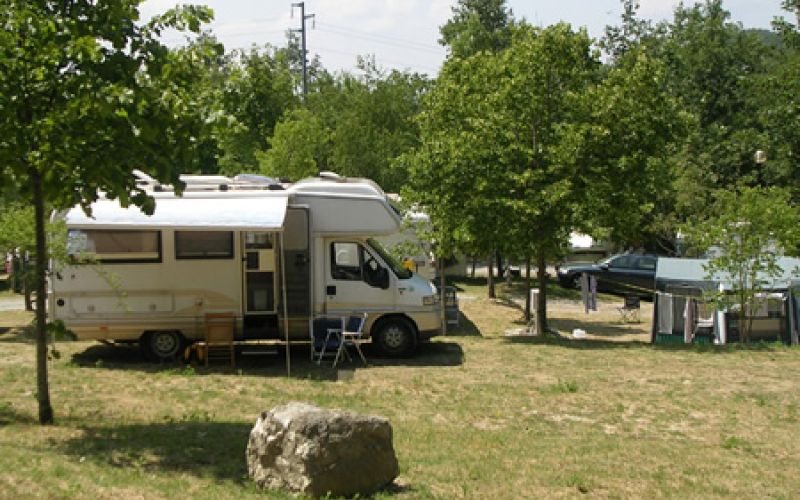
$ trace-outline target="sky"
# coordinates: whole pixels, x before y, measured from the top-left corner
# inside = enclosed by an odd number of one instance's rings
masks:
[[[446,55],[445,49],[438,44],[439,28],[451,16],[456,0],[305,0],[305,15],[313,14],[315,19],[307,21],[307,47],[311,55],[319,55],[323,67],[331,71],[354,69],[358,55],[374,55],[379,67],[420,72],[435,76]],[[204,3],[214,10],[215,20],[209,27],[228,50],[268,44],[283,47],[286,43],[286,29],[301,27],[300,9],[296,7],[292,16],[292,0],[182,0],[194,3]],[[619,0],[507,0],[517,20],[523,18],[534,25],[545,26],[564,20],[576,27],[586,27],[590,35],[596,38],[602,36],[605,25],[618,23],[622,8]],[[747,28],[769,28],[774,16],[792,17],[780,8],[781,0],[724,0],[723,6],[731,13],[731,19]],[[639,16],[655,20],[670,19],[678,0],[640,0]],[[144,20],[175,6],[177,0],[145,0],[140,9]],[[177,46],[183,39],[178,33],[165,34],[164,43]]]

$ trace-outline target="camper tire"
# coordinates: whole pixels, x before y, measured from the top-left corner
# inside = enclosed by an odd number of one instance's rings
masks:
[[[406,357],[411,355],[415,352],[417,345],[417,339],[416,330],[413,324],[407,319],[400,317],[391,317],[383,320],[378,323],[372,336],[373,340],[381,354],[390,357]]]
[[[161,331],[145,332],[140,339],[140,345],[147,358],[155,362],[160,362],[178,359],[181,355],[185,344],[185,340],[179,331]]]

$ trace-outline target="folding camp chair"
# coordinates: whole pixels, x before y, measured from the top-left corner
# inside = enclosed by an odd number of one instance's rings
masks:
[[[336,366],[338,362],[343,354],[350,360],[352,359],[347,351],[348,346],[354,348],[359,355],[364,365],[368,365],[366,359],[360,347],[362,340],[363,330],[367,317],[366,313],[351,314],[346,320],[342,317],[342,327],[340,331],[340,344],[332,366]]]
[[[640,298],[635,295],[626,295],[624,299],[624,303],[622,307],[617,308],[623,323],[627,323],[631,322],[636,323],[640,323]]]
[[[312,321],[311,338],[311,361],[321,364],[322,359],[326,357],[335,358],[337,355],[341,346],[341,342],[343,326],[343,318],[339,317],[317,317]]]
[[[208,366],[210,359],[230,359],[231,366],[235,366],[235,347],[234,342],[235,322],[235,317],[233,313],[207,313],[205,316],[205,365]]]

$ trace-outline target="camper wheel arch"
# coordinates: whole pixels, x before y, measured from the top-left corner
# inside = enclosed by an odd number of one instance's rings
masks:
[[[152,361],[158,361],[158,362],[177,359],[181,354],[183,349],[186,344],[186,340],[180,331],[172,330],[145,331],[140,338],[139,343],[142,350],[146,357]]]
[[[382,354],[391,357],[406,357],[412,355],[416,351],[418,340],[417,328],[413,321],[403,315],[390,315],[381,317],[373,326],[370,333],[373,342]]]

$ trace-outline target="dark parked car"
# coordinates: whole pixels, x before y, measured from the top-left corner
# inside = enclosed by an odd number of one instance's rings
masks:
[[[570,288],[580,288],[581,273],[585,273],[596,276],[598,291],[647,296],[651,295],[655,288],[655,279],[657,256],[649,255],[623,254],[613,256],[596,264],[575,264],[563,266],[558,269],[558,278],[561,285]]]

